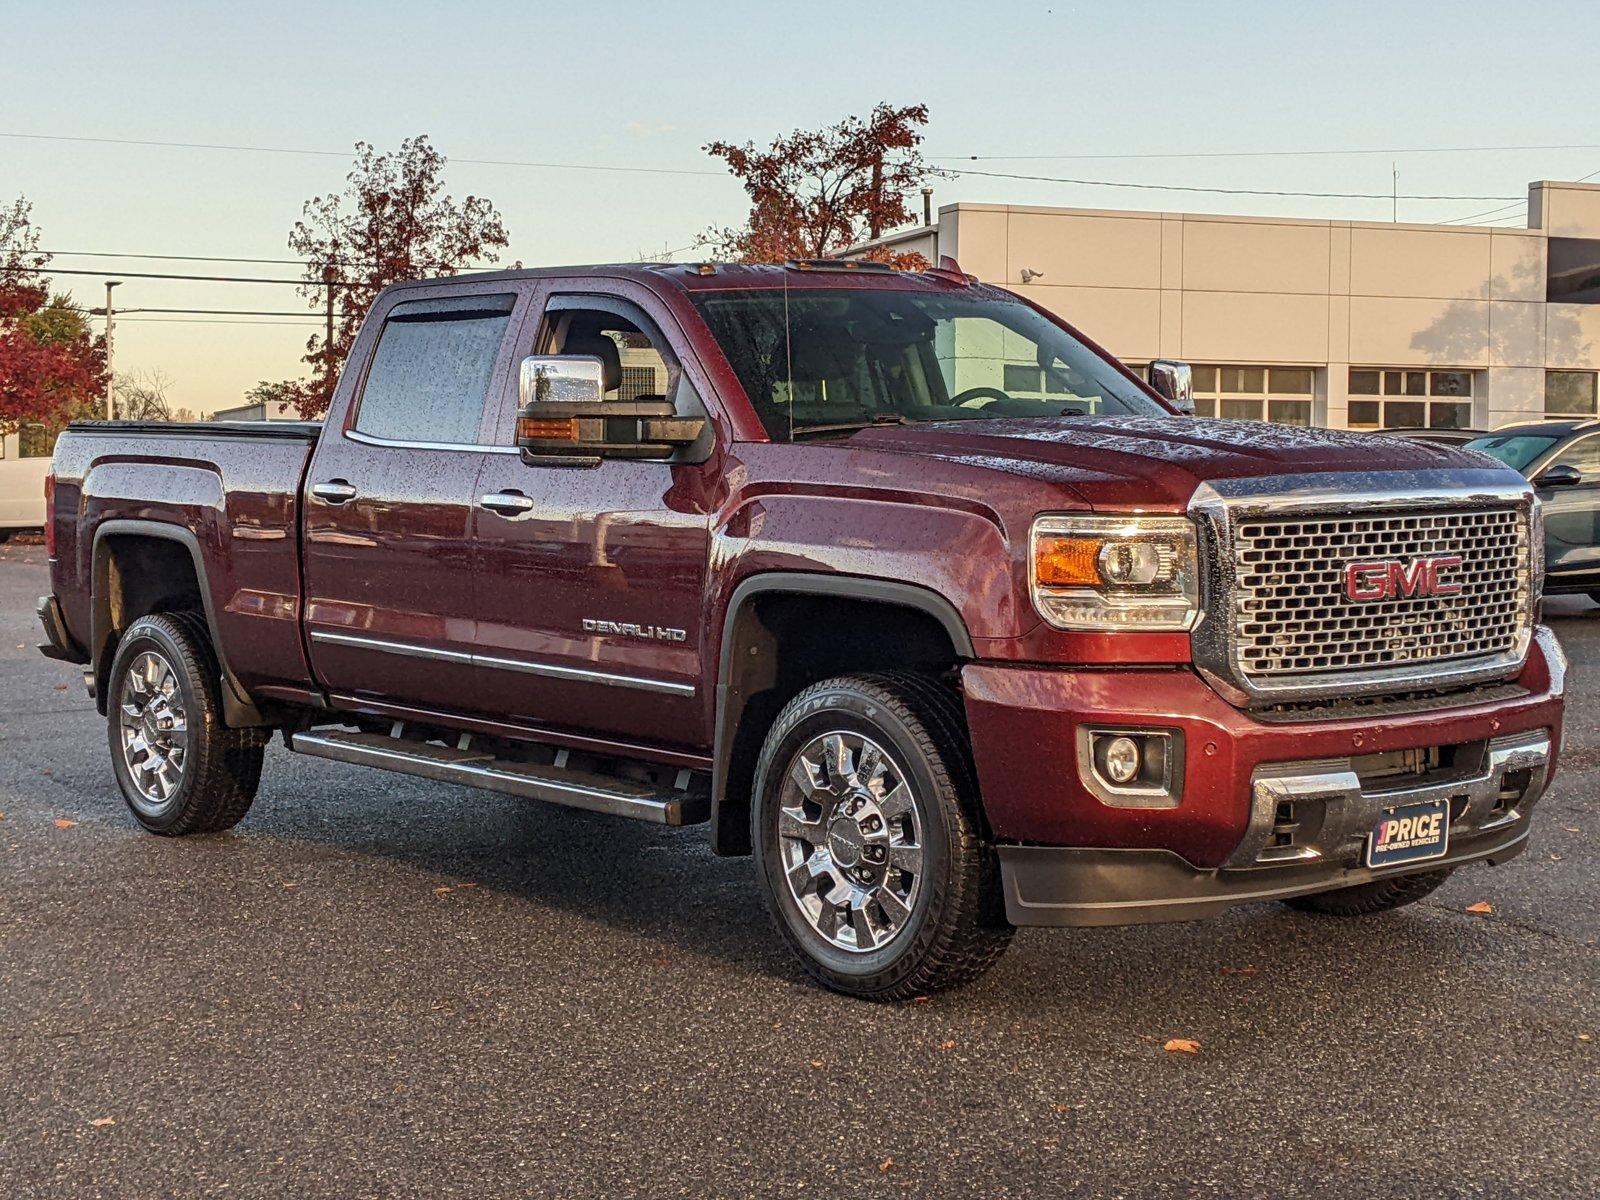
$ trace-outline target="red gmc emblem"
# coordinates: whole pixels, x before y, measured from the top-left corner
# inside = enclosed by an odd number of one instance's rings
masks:
[[[1462,591],[1460,582],[1446,578],[1446,573],[1461,565],[1464,559],[1457,554],[1415,558],[1408,562],[1400,560],[1377,560],[1355,561],[1346,565],[1344,573],[1344,593],[1350,601],[1363,602],[1456,595]]]

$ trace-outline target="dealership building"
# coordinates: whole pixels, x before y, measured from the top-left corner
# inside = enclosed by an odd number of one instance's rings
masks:
[[[1529,186],[1528,228],[1478,227],[957,203],[940,208],[936,224],[890,234],[876,242],[936,260],[946,254],[979,279],[1015,290],[1063,317],[1136,369],[1158,357],[1191,362],[1200,414],[1352,428],[1491,428],[1518,420],[1597,413],[1600,366],[1600,185],[1541,181]]]

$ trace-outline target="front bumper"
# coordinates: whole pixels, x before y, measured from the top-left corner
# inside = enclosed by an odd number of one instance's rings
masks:
[[[1513,855],[1527,836],[1528,813],[1556,772],[1567,664],[1552,634],[1542,627],[1517,679],[1458,696],[1310,713],[1255,713],[1231,706],[1189,668],[1082,670],[973,664],[962,671],[968,720],[986,818],[999,848],[1011,919],[1018,924],[1107,924],[1203,916],[1236,903],[1352,886],[1370,879]],[[1083,727],[1173,730],[1182,749],[1181,792],[1167,804],[1120,804],[1092,793],[1078,771],[1078,731]],[[1366,835],[1385,807],[1438,799],[1450,800],[1450,855],[1376,870],[1360,865]],[[1438,751],[1423,774],[1399,774],[1386,758],[1416,750]]]
[[[1548,736],[1541,733],[1500,739],[1489,745],[1487,769],[1407,788],[1368,791],[1348,767],[1324,762],[1279,765],[1258,772],[1252,788],[1252,815],[1248,832],[1224,868],[1199,869],[1171,851],[1005,845],[999,847],[1008,920],[1015,925],[1086,926],[1187,920],[1211,916],[1235,904],[1271,900],[1352,886],[1387,877],[1451,868],[1475,861],[1504,862],[1523,850],[1530,832],[1530,814],[1548,780],[1553,755]],[[1450,804],[1449,850],[1444,856],[1375,869],[1362,865],[1367,835],[1388,807],[1441,800]],[[1275,816],[1285,802],[1299,810],[1315,829],[1290,845],[1273,846]]]

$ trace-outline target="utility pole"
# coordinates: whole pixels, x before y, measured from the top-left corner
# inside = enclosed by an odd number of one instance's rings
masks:
[[[930,186],[923,186],[921,192],[923,207],[923,219],[925,227],[933,225],[931,201],[934,189]]]
[[[121,285],[122,281],[108,280],[105,285],[106,289],[105,318],[105,335],[107,378],[106,415],[107,419],[114,419],[114,382],[113,359],[114,317],[113,289]]]
[[[332,371],[332,349],[334,336],[336,267],[331,263],[323,268],[323,278],[326,294],[326,319],[324,352],[330,361],[330,375]]]
[[[1397,223],[1397,202],[1398,178],[1397,163],[1392,161],[1392,223]]]

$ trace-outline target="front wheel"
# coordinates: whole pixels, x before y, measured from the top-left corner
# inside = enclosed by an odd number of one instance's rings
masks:
[[[780,932],[812,975],[831,989],[872,1000],[899,1000],[968,983],[986,971],[1004,952],[1012,932],[1001,915],[997,862],[982,840],[977,797],[959,701],[950,690],[923,676],[889,673],[833,678],[804,690],[781,711],[763,745],[754,778],[752,838],[767,906]]]
[[[1451,876],[1453,867],[1433,871],[1372,881],[1364,884],[1286,899],[1282,902],[1292,908],[1321,915],[1348,917],[1366,915],[1391,910],[1417,902],[1433,892]]]
[[[258,786],[265,750],[259,731],[230,729],[223,723],[218,669],[203,620],[190,613],[163,613],[139,618],[129,627],[118,645],[107,684],[109,738],[116,780],[133,815],[148,831],[167,836],[223,830],[237,823],[249,809]]]

